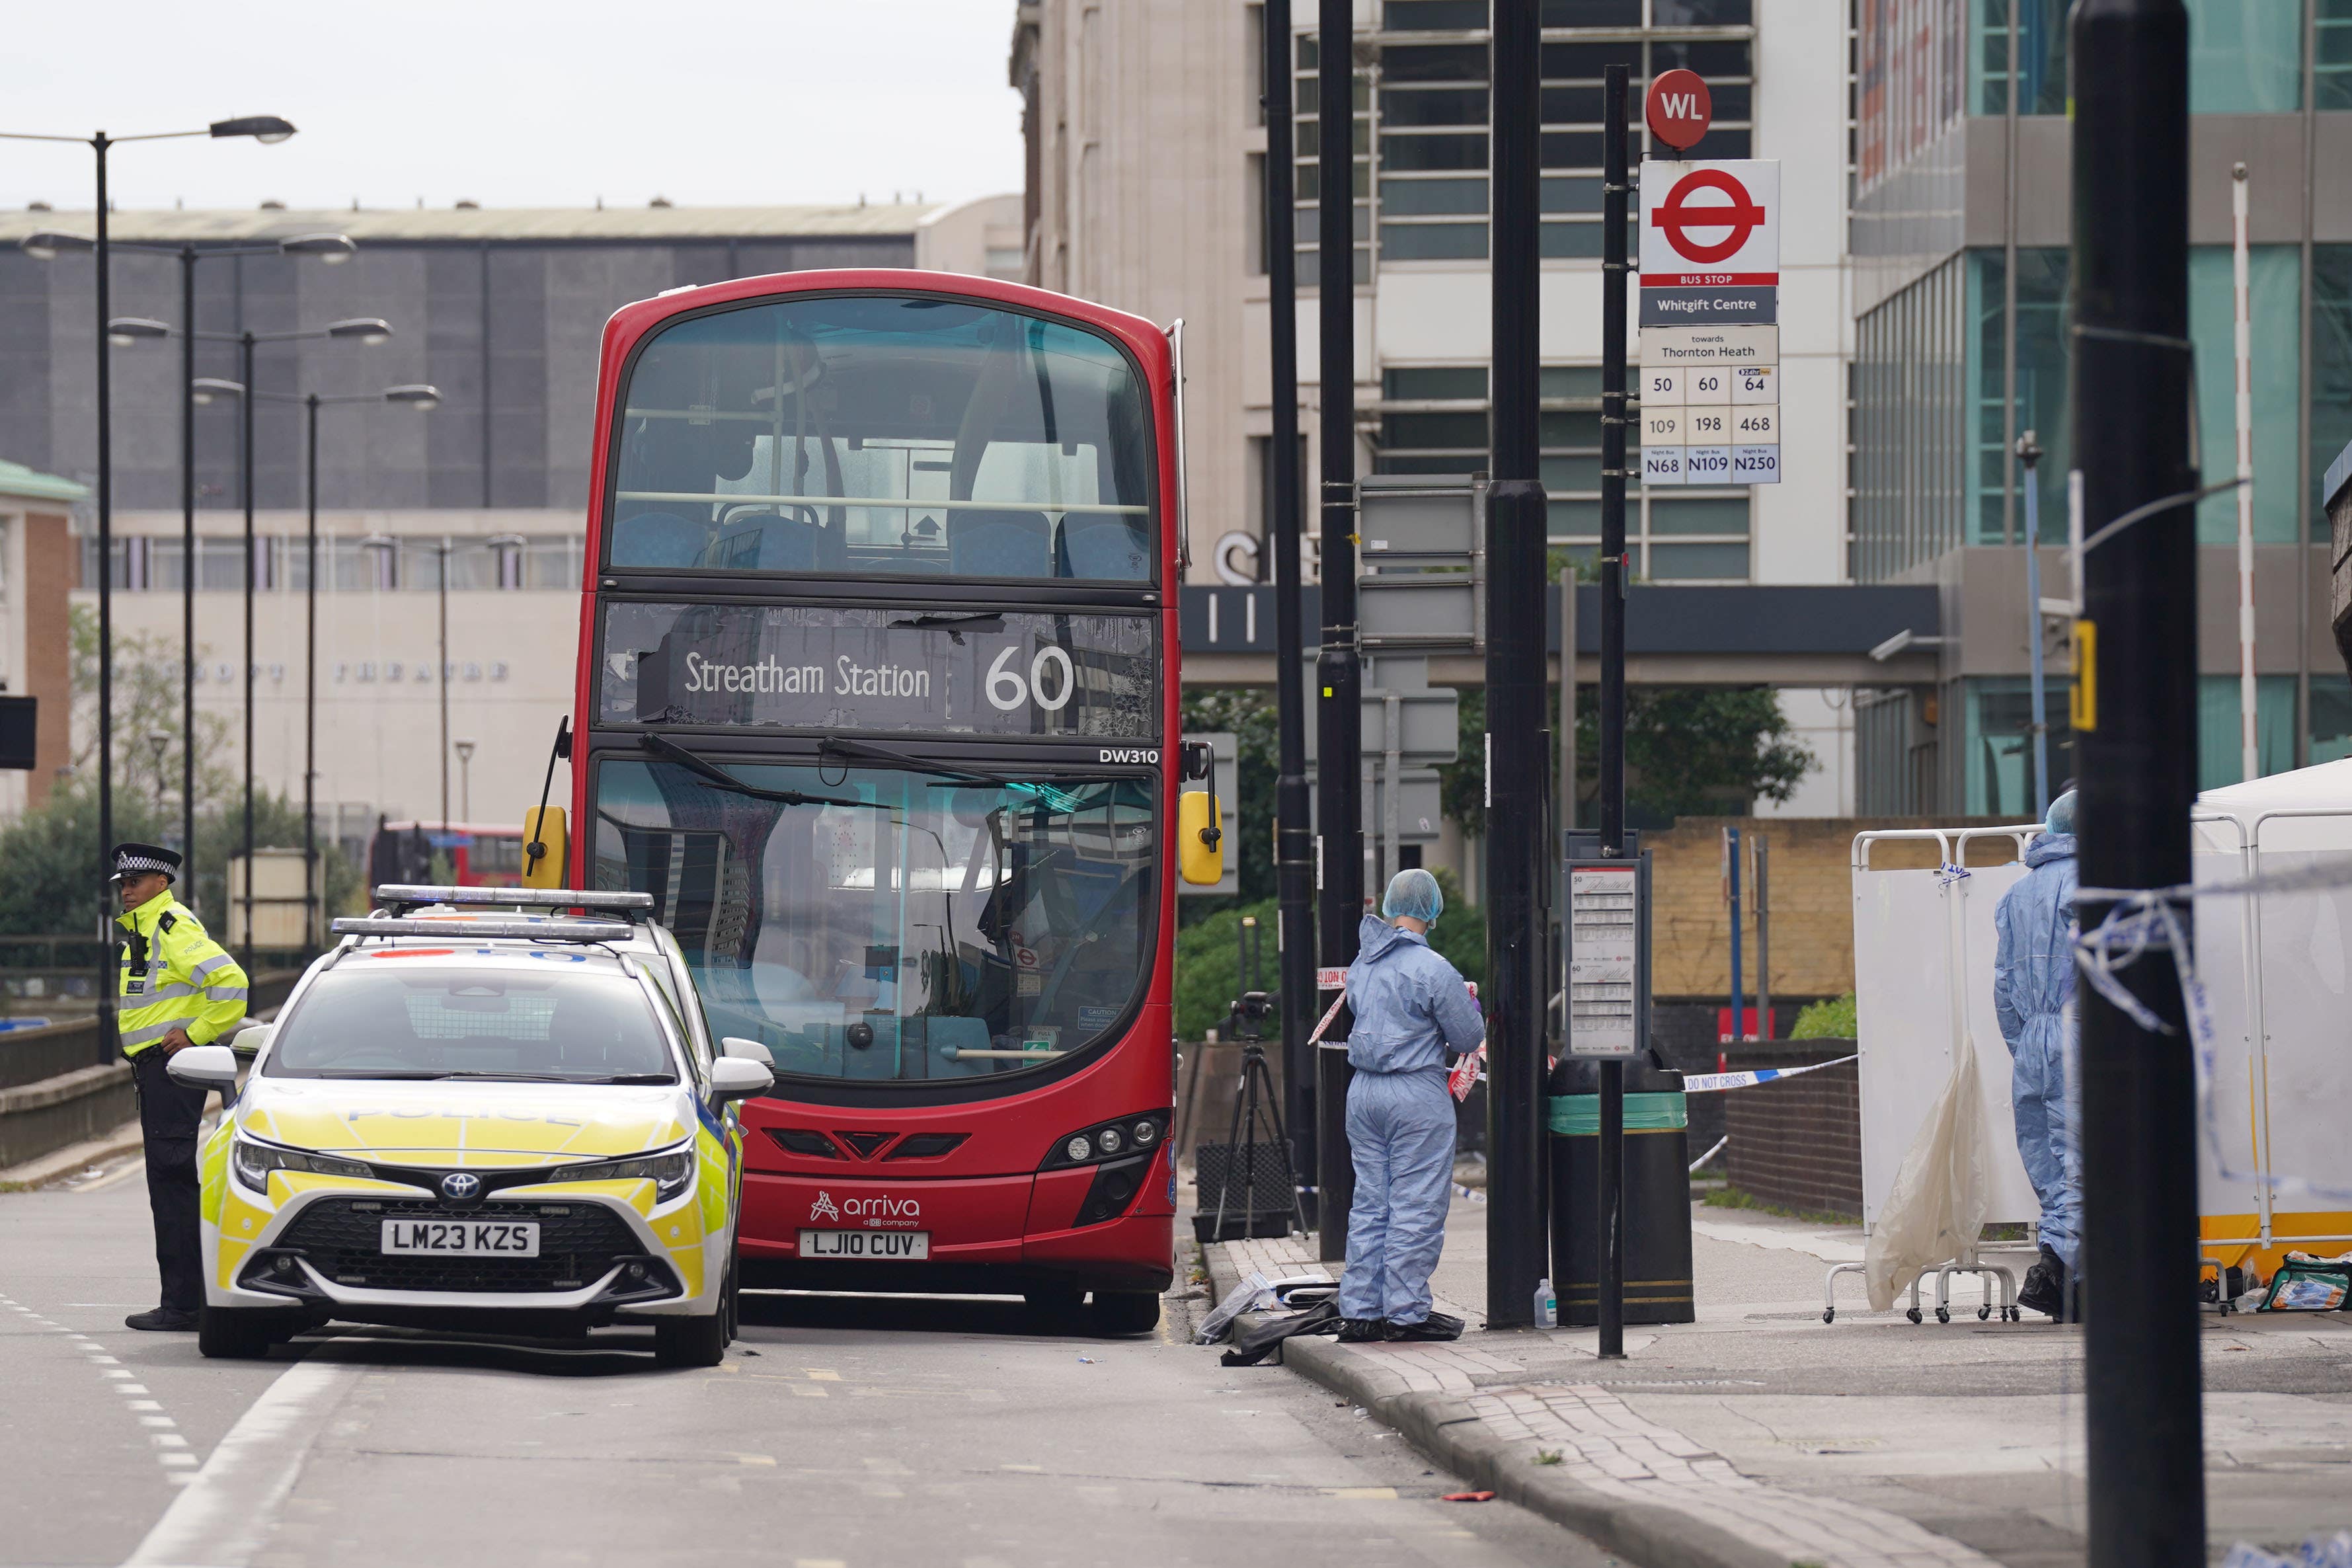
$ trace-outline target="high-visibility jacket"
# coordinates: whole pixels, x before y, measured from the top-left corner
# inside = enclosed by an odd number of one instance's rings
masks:
[[[184,1029],[192,1044],[218,1042],[245,1017],[248,998],[248,978],[229,953],[210,937],[200,921],[167,890],[116,919],[129,934],[121,946],[119,976],[119,1032],[125,1055],[136,1056],[177,1026]]]

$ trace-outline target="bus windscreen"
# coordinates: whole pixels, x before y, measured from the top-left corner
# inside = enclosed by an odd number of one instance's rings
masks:
[[[773,300],[686,318],[652,337],[630,365],[619,410],[605,552],[607,569],[1033,581],[1150,582],[1155,576],[1150,407],[1130,361],[1107,338],[1075,325],[966,301],[898,295],[845,295]]]
[[[1152,780],[1113,778],[995,783],[893,769],[729,764],[734,789],[676,762],[605,758],[594,773],[593,885],[653,892],[692,970],[714,1033],[760,1039],[782,1076],[899,1083],[1003,1077],[1009,1080],[1108,1038],[1129,1019],[1152,971],[1159,846]]]

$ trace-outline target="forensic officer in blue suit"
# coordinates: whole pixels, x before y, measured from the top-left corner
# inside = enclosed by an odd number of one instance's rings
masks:
[[[1353,1070],[1345,1118],[1355,1173],[1346,1268],[1339,1296],[1342,1341],[1454,1340],[1463,1331],[1462,1320],[1433,1311],[1429,1279],[1443,1248],[1454,1152],[1455,1113],[1445,1079],[1451,1059],[1475,1049],[1485,1037],[1483,1020],[1457,970],[1427,944],[1426,932],[1444,910],[1443,892],[1429,871],[1409,868],[1391,879],[1381,905],[1386,921],[1366,914],[1360,930],[1360,952],[1347,973],[1347,994],[1353,1018],[1348,1052]]]
[[[2074,1046],[2068,1005],[2074,994],[2075,964],[2074,942],[2077,886],[2074,792],[2069,790],[2050,805],[2043,833],[2026,848],[2027,874],[2004,894],[1995,911],[1997,939],[1993,989],[1999,1026],[2012,1056],[2012,1103],[2019,1153],[2040,1204],[2040,1259],[2030,1269],[2018,1296],[2021,1306],[2061,1319],[2072,1317],[2070,1285],[2078,1264],[2081,1215],[2080,1159],[2071,1116]]]

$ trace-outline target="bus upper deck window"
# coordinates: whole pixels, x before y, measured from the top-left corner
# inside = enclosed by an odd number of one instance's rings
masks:
[[[609,565],[623,569],[1146,583],[1155,574],[1151,408],[1134,366],[1111,341],[1078,326],[961,301],[859,295],[772,300],[685,319],[658,331],[636,354],[623,390],[607,535]]]

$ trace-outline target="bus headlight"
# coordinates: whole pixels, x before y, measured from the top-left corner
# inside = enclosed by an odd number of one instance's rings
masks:
[[[1050,1147],[1042,1168],[1052,1169],[1094,1164],[1152,1150],[1166,1134],[1171,1112],[1164,1110],[1126,1115],[1069,1135]]]

